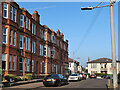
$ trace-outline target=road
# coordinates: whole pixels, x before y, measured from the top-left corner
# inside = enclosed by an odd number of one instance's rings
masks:
[[[29,88],[30,89],[34,90],[42,88],[106,88],[107,80],[108,79],[86,79],[88,80],[83,80],[79,81],[69,82],[69,84],[67,85],[63,85],[59,87],[44,87],[44,84],[43,86],[42,82],[33,83],[27,84],[16,86],[9,87],[10,90],[11,87],[11,89],[15,88],[13,89],[17,88],[21,88],[23,90],[24,89],[25,90]],[[9,89],[7,87],[6,89],[4,89],[4,90]]]

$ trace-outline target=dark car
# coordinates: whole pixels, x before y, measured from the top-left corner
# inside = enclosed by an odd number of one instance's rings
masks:
[[[105,78],[106,78],[107,75],[103,75],[100,77]]]
[[[96,78],[96,75],[95,74],[91,74],[90,77],[91,78]]]
[[[68,79],[63,76],[64,75],[58,74],[51,74],[53,75],[49,75],[44,78],[43,81],[44,86],[61,86],[63,84],[68,84]]]
[[[85,80],[86,79],[86,75],[82,73],[79,74],[82,80]]]

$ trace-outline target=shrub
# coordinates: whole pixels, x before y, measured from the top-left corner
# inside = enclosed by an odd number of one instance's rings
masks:
[[[28,80],[34,79],[32,78],[33,76],[33,74],[29,73],[27,74],[26,74],[25,78]]]
[[[21,80],[20,76],[16,76],[14,80],[15,82],[20,81],[21,81]]]
[[[23,81],[27,81],[28,80],[27,76],[20,76],[20,79]]]
[[[5,81],[6,79],[9,83],[10,82],[15,79],[15,76],[12,74],[7,74],[5,77]]]

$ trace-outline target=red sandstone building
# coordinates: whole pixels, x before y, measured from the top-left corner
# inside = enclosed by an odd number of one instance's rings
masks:
[[[68,64],[68,40],[64,41],[64,35],[58,30],[57,29],[57,33],[50,29],[45,25],[41,25],[40,22],[40,16],[36,10],[34,12],[32,15],[25,9],[24,8],[20,8],[18,4],[15,2],[2,2],[2,25],[3,35],[2,54],[2,70],[3,68],[4,75],[9,74],[20,75],[24,75],[27,73],[32,73],[35,75],[45,74],[58,73],[64,74],[66,72],[65,69],[65,65]]]

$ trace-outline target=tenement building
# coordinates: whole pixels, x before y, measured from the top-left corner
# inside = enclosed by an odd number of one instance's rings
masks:
[[[4,73],[4,75],[9,74],[20,75],[24,75],[27,73],[34,73],[32,74],[37,75],[43,74],[45,75],[53,73],[59,73],[64,74],[65,72],[65,65],[68,64],[68,40],[64,41],[64,35],[58,29],[57,32],[56,32],[49,28],[45,25],[41,25],[40,22],[40,16],[36,10],[34,12],[32,15],[25,9],[24,8],[20,8],[18,4],[15,2],[2,2],[2,28],[3,38],[1,35],[2,41],[3,39],[2,50],[2,69]]]

